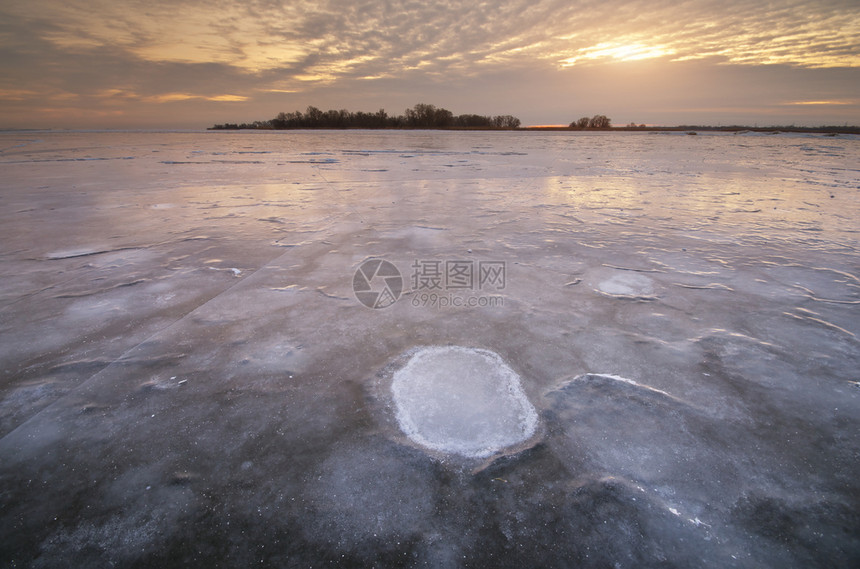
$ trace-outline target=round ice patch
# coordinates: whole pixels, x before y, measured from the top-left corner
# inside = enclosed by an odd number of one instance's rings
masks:
[[[391,389],[396,409],[396,417],[401,429],[412,441],[432,450],[478,458],[487,457],[502,449],[525,441],[535,433],[538,421],[537,413],[521,388],[519,376],[496,354],[491,351],[452,346],[454,347],[427,347],[416,352],[404,367],[393,374]]]

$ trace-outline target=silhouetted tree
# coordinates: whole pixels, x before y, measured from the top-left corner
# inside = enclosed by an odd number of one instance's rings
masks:
[[[414,128],[444,128],[453,126],[454,118],[450,110],[438,108],[431,104],[418,103],[411,109],[407,109],[405,113],[406,121],[408,126]]]
[[[521,123],[519,119],[510,115],[501,115],[493,117],[492,122],[493,126],[497,128],[518,128]]]
[[[314,127],[319,127],[323,126],[323,121],[325,114],[319,109],[313,106],[309,106],[306,111],[305,116],[306,118],[307,126]]]
[[[604,115],[596,115],[590,119],[588,127],[594,129],[606,129],[610,128],[611,124],[611,120]]]
[[[569,128],[588,129],[607,129],[611,127],[611,120],[604,115],[596,115],[590,118],[588,117],[583,117],[569,124]]]

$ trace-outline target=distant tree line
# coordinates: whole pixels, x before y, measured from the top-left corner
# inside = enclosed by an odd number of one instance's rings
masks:
[[[737,133],[746,131],[772,134],[776,134],[782,132],[805,133],[842,134],[860,134],[860,126],[851,126],[846,124],[842,126],[834,125],[825,125],[813,127],[796,126],[792,125],[774,126],[768,126],[764,127],[739,125],[723,126],[693,125],[683,125],[673,128],[677,130],[691,130],[710,131],[733,132]]]
[[[275,118],[265,121],[256,121],[252,123],[233,124],[229,123],[213,125],[212,130],[259,129],[281,130],[286,129],[369,129],[398,128],[427,129],[462,128],[501,129],[514,129],[519,127],[521,123],[519,119],[510,115],[486,116],[471,114],[455,115],[449,110],[421,103],[405,111],[405,114],[398,116],[388,115],[383,108],[374,113],[361,111],[335,110],[323,111],[313,106],[309,106],[304,113],[300,111],[279,113]]]

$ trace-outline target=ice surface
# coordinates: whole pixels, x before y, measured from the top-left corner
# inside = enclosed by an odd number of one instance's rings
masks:
[[[406,365],[395,373],[391,387],[399,425],[408,437],[423,446],[438,451],[472,457],[486,457],[504,448],[524,441],[534,434],[537,424],[537,413],[522,391],[519,377],[498,355],[488,351],[454,346],[424,348],[414,354]]]
[[[481,132],[0,132],[0,567],[387,566],[466,567],[860,567],[860,214],[860,139],[807,135]],[[412,282],[415,261],[505,262],[505,286],[420,289]],[[367,259],[389,260],[402,274],[403,294],[385,309],[366,308],[353,293],[354,274]],[[411,441],[399,426],[392,379],[420,354],[448,359],[447,373],[405,374],[407,396],[399,402],[414,422]],[[455,306],[455,301],[493,297],[502,302]],[[486,419],[486,431],[473,430],[475,417]]]

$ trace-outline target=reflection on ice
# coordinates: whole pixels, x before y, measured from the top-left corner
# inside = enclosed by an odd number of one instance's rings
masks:
[[[404,367],[394,374],[391,388],[397,411],[397,419],[403,432],[416,443],[433,450],[477,458],[487,457],[502,449],[522,442],[534,434],[537,424],[537,413],[522,391],[518,375],[496,354],[490,351],[456,347],[427,347],[417,352]]]

